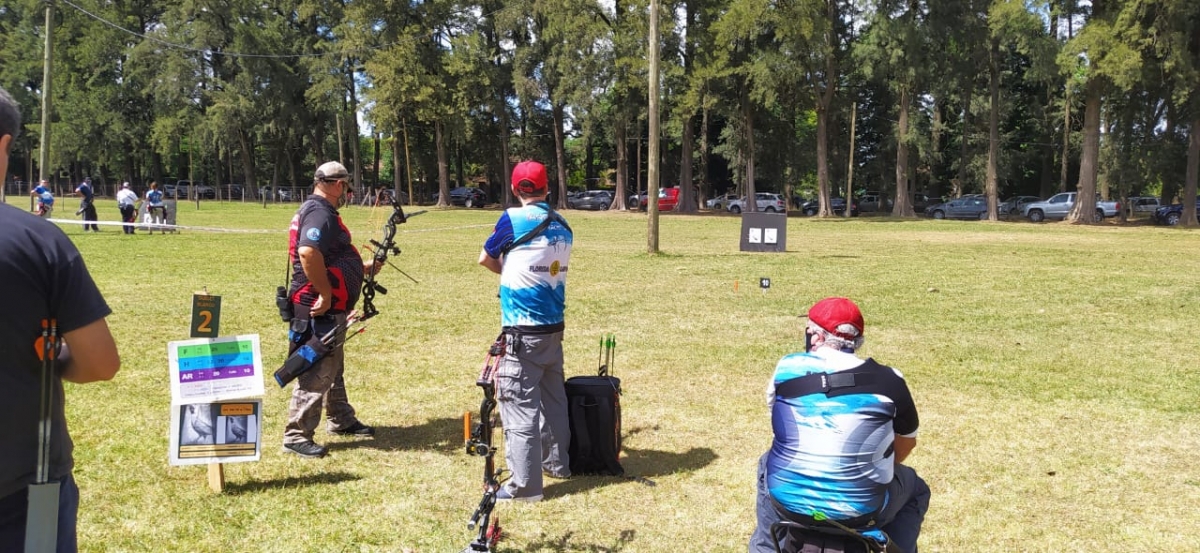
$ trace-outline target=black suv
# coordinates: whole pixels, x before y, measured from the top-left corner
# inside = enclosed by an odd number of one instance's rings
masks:
[[[819,210],[819,200],[814,199],[803,203],[800,208],[805,216],[813,216],[817,214]],[[844,198],[838,197],[832,197],[830,200],[830,208],[836,215],[844,215],[846,203]],[[859,216],[859,206],[857,201],[851,202],[851,216]]]
[[[1153,215],[1154,221],[1159,224],[1164,224],[1173,226],[1178,225],[1182,215],[1182,209],[1183,205],[1181,203],[1157,208]],[[1198,213],[1200,213],[1200,196],[1197,196],[1196,203]]]
[[[449,202],[451,205],[482,208],[487,202],[487,194],[482,189],[471,187],[457,187],[449,191]],[[434,201],[438,201],[438,195],[435,193]]]

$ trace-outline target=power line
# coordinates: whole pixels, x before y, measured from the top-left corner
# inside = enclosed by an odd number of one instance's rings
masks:
[[[83,14],[103,24],[131,35],[163,45],[170,48],[200,53],[230,57],[280,59],[309,58],[342,55],[352,52],[379,50],[400,44],[399,41],[385,45],[322,53],[278,54],[262,54],[231,52],[192,47],[167,41],[123,27],[83,8],[67,0],[60,1]]]

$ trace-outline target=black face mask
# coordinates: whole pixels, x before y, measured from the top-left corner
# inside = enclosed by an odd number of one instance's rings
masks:
[[[806,330],[804,334],[805,336],[805,345],[804,350],[806,353],[811,351],[812,347],[812,334]]]

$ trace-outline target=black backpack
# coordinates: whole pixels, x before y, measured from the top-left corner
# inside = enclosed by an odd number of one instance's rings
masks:
[[[565,384],[571,433],[569,449],[570,470],[573,475],[602,474],[617,476],[623,475],[624,471],[618,459],[621,448],[621,436],[620,379],[611,376],[600,375],[596,376],[577,376],[568,379]]]

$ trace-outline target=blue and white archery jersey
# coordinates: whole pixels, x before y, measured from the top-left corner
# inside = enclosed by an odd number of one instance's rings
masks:
[[[915,437],[918,429],[918,415],[908,387],[900,373],[871,359],[862,360],[852,354],[823,348],[810,353],[796,353],[785,356],[778,362],[768,395],[772,410],[773,442],[766,461],[766,486],[772,497],[790,512],[810,516],[817,511],[835,520],[848,520],[880,512],[886,503],[887,488],[894,474],[894,436]],[[774,388],[790,380],[811,373],[854,373],[861,385],[794,397],[777,396]]]
[[[492,234],[484,245],[484,249],[489,256],[499,259],[503,254],[500,287],[502,325],[507,328],[550,332],[562,330],[564,320],[566,279],[573,238],[569,228],[557,221],[551,222],[545,230],[531,240],[514,248],[504,256],[505,248],[536,228],[551,213],[545,201],[521,207],[507,209],[498,220]]]

